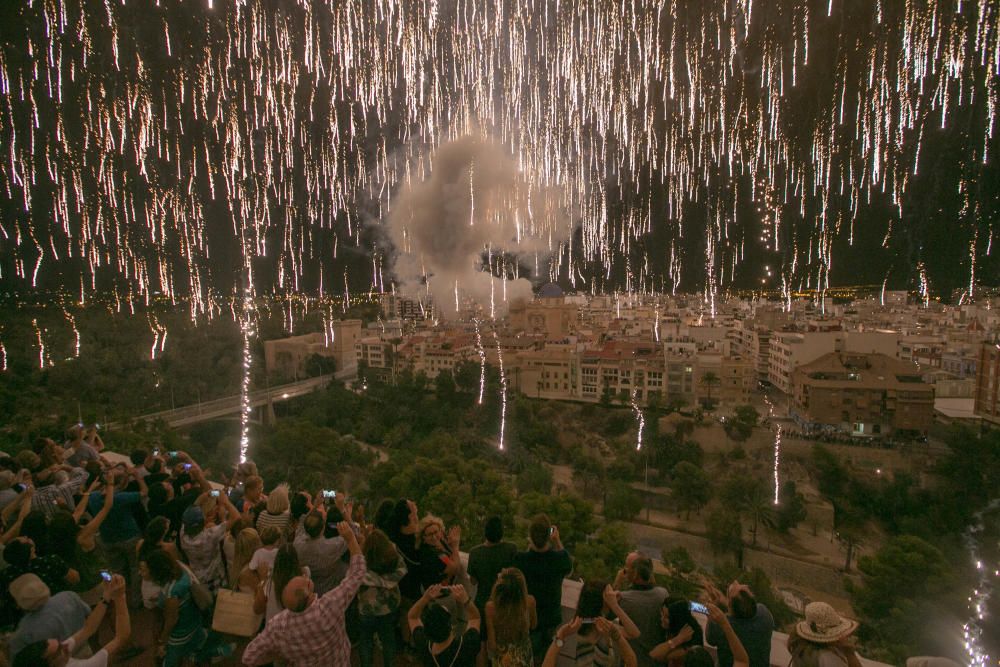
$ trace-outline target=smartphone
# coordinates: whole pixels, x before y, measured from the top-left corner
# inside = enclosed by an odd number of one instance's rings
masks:
[[[176,458],[178,456],[178,452],[176,451],[170,451],[169,453],[168,451],[168,456],[172,458]]]
[[[593,624],[597,621],[597,617],[585,617],[580,619],[581,620],[581,624]]]
[[[160,454],[160,449],[158,448],[154,448],[152,454],[153,452],[153,456],[159,456]]]
[[[691,601],[689,605],[690,611],[708,615],[709,613],[707,606],[699,602]]]
[[[94,424],[94,429],[96,430],[100,430],[101,428],[100,424]]]
[[[549,530],[549,534],[550,538],[552,536],[554,532],[555,526],[550,526]]]
[[[335,499],[336,497],[336,491],[334,490],[324,490],[323,493],[323,497],[329,499]]]
[[[110,582],[112,578],[112,574],[108,571],[106,570],[101,570],[100,575],[103,580],[107,582]]]
[[[216,498],[220,497],[220,491],[216,489],[214,489],[210,491],[210,496],[214,498]]]
[[[28,488],[26,484],[20,483],[13,485],[13,489],[18,493],[22,493],[23,492]]]
[[[442,598],[447,597],[451,595],[451,589],[449,588],[442,588],[439,594],[439,597]]]
[[[189,463],[184,463],[182,466],[183,470],[187,471],[188,470],[191,468],[191,464]]]

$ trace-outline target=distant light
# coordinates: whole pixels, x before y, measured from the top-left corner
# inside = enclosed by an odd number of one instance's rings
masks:
[[[290,396],[289,395],[287,392],[282,394],[282,398],[286,399]]]

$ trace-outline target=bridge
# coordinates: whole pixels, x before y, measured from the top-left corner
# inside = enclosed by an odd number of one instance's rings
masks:
[[[152,421],[161,420],[171,427],[181,427],[240,414],[242,407],[240,394],[168,410],[146,414],[138,417],[138,421]],[[305,395],[324,388],[334,379],[342,381],[353,379],[358,371],[355,365],[334,373],[276,386],[250,391],[250,404],[252,408],[261,407],[265,409],[262,421],[273,418],[272,408],[274,403]]]

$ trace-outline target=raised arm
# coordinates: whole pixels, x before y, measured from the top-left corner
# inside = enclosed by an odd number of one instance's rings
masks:
[[[436,584],[427,588],[422,595],[410,609],[407,615],[408,624],[411,632],[422,625],[421,617],[424,609],[430,601],[438,597],[442,588],[441,584]]]
[[[649,655],[654,661],[661,662],[667,662],[671,655],[682,645],[691,639],[694,635],[693,629],[686,624],[678,633],[675,637],[671,638],[666,641],[661,643],[652,649]]]
[[[622,660],[623,667],[637,667],[637,658],[624,633],[619,627],[612,622],[604,618],[598,618],[595,623],[598,630],[601,634],[607,634],[611,639]]]
[[[603,593],[604,602],[612,613],[618,618],[621,624],[623,633],[627,639],[634,639],[639,637],[640,633],[639,629],[624,610],[620,607],[619,600],[619,593],[608,584]]]
[[[465,608],[467,619],[467,628],[480,630],[481,626],[481,618],[478,609],[469,597],[468,593],[463,585],[455,585],[450,587],[452,595],[460,606]]]
[[[115,575],[121,580],[121,584],[117,588],[113,596],[115,611],[115,633],[113,639],[103,647],[110,657],[119,651],[127,644],[131,634],[130,616],[126,601],[126,589],[124,579],[119,575]]]
[[[571,636],[577,633],[582,623],[581,617],[575,617],[571,622],[558,628],[555,634],[555,640],[551,642],[546,652],[542,662],[542,667],[556,667],[561,649],[559,645]]]
[[[113,603],[120,587],[122,595],[124,595],[125,585],[124,578],[120,575],[113,575],[111,581],[103,583],[102,599],[94,608],[86,620],[82,628],[71,637],[75,646],[80,646],[87,642],[98,630],[103,622],[108,607]]]
[[[15,509],[20,506],[17,517],[13,524],[0,537],[0,544],[6,544],[15,538],[19,536],[22,525],[24,520],[31,510],[32,504],[31,500],[34,493],[34,488],[30,487],[21,493],[18,499],[8,504],[8,508]],[[5,523],[10,515],[4,517]]]
[[[728,645],[733,657],[733,667],[749,667],[749,656],[744,646],[732,627],[727,617],[716,604],[708,604],[709,615],[712,621],[721,628],[725,636]]]
[[[98,487],[101,484],[102,480],[101,476],[97,476],[88,488],[82,495],[81,502],[77,503],[73,513],[74,522],[78,523],[87,509],[91,495]]]
[[[83,527],[78,535],[78,542],[84,542],[92,539],[112,509],[114,498],[114,485],[106,483],[104,491],[104,501],[101,509],[86,526]],[[84,502],[78,505],[83,506]]]

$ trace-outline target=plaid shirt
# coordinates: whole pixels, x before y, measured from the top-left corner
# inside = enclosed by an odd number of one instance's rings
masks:
[[[351,556],[349,571],[341,584],[321,597],[300,614],[285,609],[270,620],[263,631],[249,644],[243,655],[244,665],[260,665],[279,660],[285,660],[290,667],[350,667],[351,648],[346,632],[344,618],[346,609],[358,591],[366,571],[365,559],[361,554]]]
[[[71,512],[75,510],[74,494],[80,493],[88,478],[88,473],[83,468],[77,468],[69,474],[69,478],[67,482],[57,485],[50,485],[37,488],[32,499],[32,510],[41,510],[47,518],[51,518],[56,511],[60,509],[59,501],[65,502],[65,509]]]

